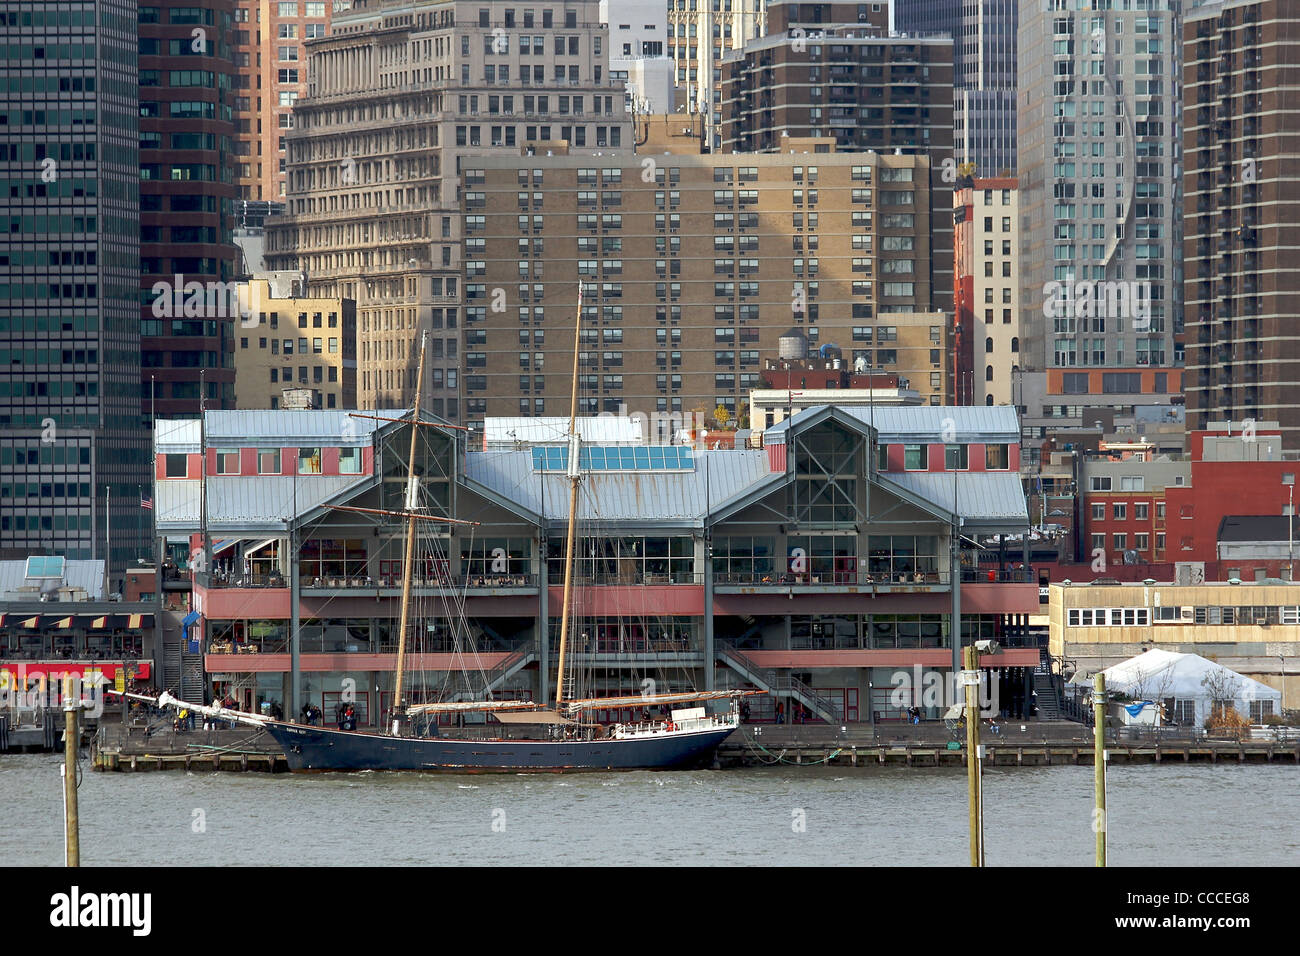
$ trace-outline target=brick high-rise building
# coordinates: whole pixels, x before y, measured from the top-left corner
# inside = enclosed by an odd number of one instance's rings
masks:
[[[519,7],[503,0],[354,0],[350,10],[335,13],[329,37],[308,43],[308,93],[294,107],[295,126],[288,138],[287,216],[267,222],[266,264],[270,271],[306,271],[311,295],[357,301],[359,402],[365,408],[409,407],[414,393],[420,331],[431,331],[424,408],[452,420],[460,418],[460,319],[462,307],[462,211],[474,214],[477,198],[457,180],[467,156],[514,155],[531,142],[543,154],[548,144],[564,142],[570,150],[610,155],[632,150],[632,135],[622,87],[611,82],[606,57],[607,35],[596,0]],[[529,183],[530,192],[512,196],[516,213],[543,218],[543,192]]]
[[[1293,447],[1300,430],[1300,332],[1296,328],[1295,303],[1300,296],[1300,277],[1292,250],[1300,243],[1300,106],[1293,91],[1300,82],[1300,5],[1294,0],[1238,1],[1206,5],[1188,14],[1183,28],[1183,79],[1186,103],[1183,143],[1187,181],[1182,202],[1188,344],[1186,394],[1188,429],[1205,429],[1215,422],[1248,418],[1276,420]]]
[[[293,105],[306,91],[306,41],[327,36],[334,9],[346,10],[350,0],[236,0],[234,46],[236,66],[234,102],[238,164],[238,198],[256,201],[281,201],[285,195],[286,137],[293,124]]]
[[[8,222],[0,243],[0,477],[0,559],[17,559],[44,554],[80,560],[105,557],[105,492],[111,517],[110,582],[133,560],[149,552],[147,525],[139,506],[139,492],[149,481],[147,437],[140,426],[139,255],[140,230],[136,4],[127,0],[103,0],[96,4],[35,4],[5,0],[0,3],[0,25],[13,56],[0,61],[0,86],[7,91],[0,162]]]
[[[174,418],[198,415],[201,401],[214,408],[234,408],[233,331],[238,322],[232,285],[238,273],[239,252],[233,241],[235,171],[232,75],[234,68],[232,44],[235,0],[151,0],[151,6],[140,6],[139,47],[139,141],[141,338],[142,368],[141,408],[144,414]]]
[[[473,197],[466,219],[466,303],[464,353],[466,417],[567,414],[569,410],[577,283],[584,283],[578,414],[627,411],[682,417],[723,406],[735,414],[759,381],[761,356],[775,356],[779,338],[793,326],[804,330],[812,348],[836,343],[850,363],[861,352],[869,365],[906,376],[925,402],[950,402],[944,363],[946,314],[951,308],[951,201],[935,197],[929,156],[842,153],[827,139],[790,142],[786,153],[744,155],[667,153],[653,141],[635,158],[571,156],[465,159],[464,194]],[[534,213],[522,214],[516,197],[529,194]]]
[[[725,57],[721,87],[722,119],[721,141],[723,152],[782,151],[784,138],[831,136],[842,150],[925,152],[941,159],[952,156],[952,44],[949,38],[889,35],[887,9],[873,12],[866,3],[780,3],[769,6],[767,34]]]

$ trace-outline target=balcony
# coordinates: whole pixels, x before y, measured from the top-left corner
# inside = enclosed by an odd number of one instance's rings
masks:
[[[454,577],[450,575],[412,576],[412,586],[418,589],[439,590],[471,590],[535,589],[537,585],[536,575],[516,573],[488,574],[465,573]],[[317,592],[321,591],[370,594],[375,596],[379,591],[399,591],[402,583],[400,575],[382,576],[327,574],[322,576],[301,576],[299,583],[303,592]],[[242,575],[217,572],[212,575],[199,575],[199,585],[215,589],[281,589],[288,587],[288,579],[279,573]]]
[[[766,572],[714,573],[714,587],[723,591],[732,591],[756,589],[805,588],[822,590],[833,589],[868,589],[872,591],[926,591],[949,588],[950,575],[947,570],[917,570],[900,562],[896,568],[880,567],[873,571],[853,570],[831,570],[797,573],[772,571]]]
[[[575,573],[572,582],[574,587],[611,586],[630,586],[703,585],[703,575],[687,571],[652,571],[629,570],[594,574]],[[563,572],[552,570],[548,579],[549,585],[553,587],[564,586],[564,577]]]

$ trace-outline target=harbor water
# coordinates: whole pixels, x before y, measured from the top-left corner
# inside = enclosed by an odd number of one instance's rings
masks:
[[[84,759],[80,796],[82,865],[412,865],[416,864],[559,865],[965,865],[968,859],[966,777],[958,768],[828,768],[781,766],[719,771],[466,776],[377,773],[303,775],[211,772],[94,773]],[[1294,865],[1300,861],[1300,766],[1162,765],[1112,766],[1109,772],[1109,859],[1112,866]],[[988,866],[1091,866],[1093,858],[1091,767],[991,768],[985,775],[986,855]],[[61,780],[57,755],[0,755],[0,794],[7,826],[0,828],[0,851],[11,864],[62,865]]]

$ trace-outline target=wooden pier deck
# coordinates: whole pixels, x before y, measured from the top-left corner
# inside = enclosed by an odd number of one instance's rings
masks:
[[[742,726],[718,751],[718,766],[729,768],[774,765],[815,767],[964,767],[967,761],[964,748],[941,723],[915,725],[849,725],[844,729],[822,725],[776,726]],[[242,772],[285,772],[288,766],[278,745],[264,732],[246,729],[226,730],[163,731],[145,737],[142,728],[102,727],[91,744],[92,766],[101,771],[132,772],[171,770]],[[1158,737],[1117,733],[1107,746],[1112,764],[1207,763],[1280,763],[1300,766],[1300,739],[1210,739],[1199,733],[1166,731]],[[985,766],[998,768],[1093,764],[1091,727],[1063,721],[1009,725],[1000,736],[984,734]]]
[[[718,749],[718,762],[723,767],[775,765],[855,767],[902,766],[909,767],[966,766],[966,748],[941,723],[889,726],[849,725],[843,730],[822,725],[742,727]],[[1158,736],[1108,732],[1107,750],[1111,764],[1204,763],[1286,763],[1300,765],[1300,739],[1214,739],[1192,732],[1167,731]],[[981,734],[986,767],[1011,767],[1094,764],[1092,729],[1081,724],[1053,721],[1006,726],[1001,735]]]
[[[141,727],[129,728],[125,733],[120,725],[101,728],[91,746],[92,767],[101,771],[136,772],[166,770],[251,772],[286,772],[288,767],[280,746],[267,734],[259,730],[198,730],[179,732],[168,730],[145,736]]]

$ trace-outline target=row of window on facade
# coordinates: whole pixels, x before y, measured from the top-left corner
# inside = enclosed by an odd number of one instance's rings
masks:
[[[1300,625],[1300,606],[1278,605],[1216,606],[1161,606],[1152,608],[1142,607],[1116,608],[1073,608],[1067,610],[1067,625],[1073,627],[1144,626],[1153,623],[1211,625]]]
[[[902,444],[904,470],[930,471],[929,457],[931,445],[927,444]],[[1010,445],[1002,443],[990,443],[985,445],[985,470],[1008,470],[1010,466]],[[967,470],[969,466],[969,444],[949,444],[944,446],[944,470],[951,471]],[[889,471],[888,457],[890,445],[881,444],[878,449],[878,471]]]
[[[327,348],[328,354],[337,354],[339,350],[339,339],[331,336],[327,340],[320,337],[313,337],[309,350],[307,338],[297,338],[297,354],[324,354]],[[281,339],[269,339],[270,353],[274,355],[280,354],[289,355],[295,354],[294,342],[292,338]],[[257,348],[262,349],[268,348],[268,338],[259,336]],[[246,349],[250,348],[248,337],[240,337],[240,349]]]
[[[242,474],[271,476],[283,474],[282,461],[282,449],[258,449],[256,453],[256,471],[242,471],[241,448],[215,448],[216,466],[215,474],[221,476],[238,476]],[[297,466],[296,473],[301,475],[322,474],[323,447],[298,447],[296,455]],[[181,479],[199,476],[189,474],[189,455],[181,453],[169,453],[164,455],[165,479]],[[337,449],[340,474],[361,474],[363,460],[362,449],[358,447],[341,447]]]

